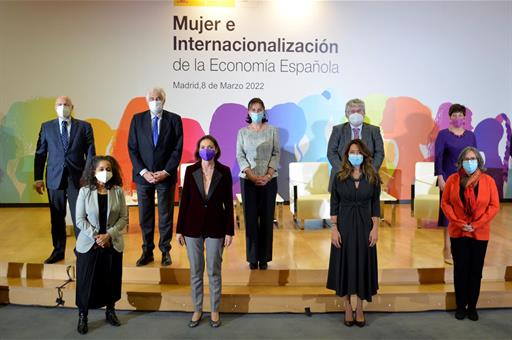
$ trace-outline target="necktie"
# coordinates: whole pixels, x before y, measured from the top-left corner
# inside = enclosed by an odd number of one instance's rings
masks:
[[[153,118],[152,129],[152,133],[153,143],[155,147],[157,145],[158,137],[158,116],[156,116]]]
[[[359,130],[359,128],[355,128],[351,129],[353,130],[353,137],[354,135],[353,139],[360,139]]]
[[[67,121],[65,121],[63,120],[61,124],[62,124],[61,137],[62,144],[63,146],[64,152],[68,152],[67,151],[69,144],[69,140],[67,126]]]

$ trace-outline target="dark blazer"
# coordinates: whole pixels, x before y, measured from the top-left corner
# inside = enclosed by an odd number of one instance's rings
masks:
[[[150,110],[133,115],[131,123],[128,140],[128,149],[133,168],[133,181],[139,184],[147,184],[146,180],[139,174],[144,168],[152,172],[164,170],[170,175],[166,180],[171,183],[175,183],[177,179],[177,169],[179,165],[182,153],[183,141],[182,121],[180,116],[174,113],[163,110],[160,125],[160,131],[158,141],[156,147],[153,145],[151,117]]]
[[[332,167],[329,184],[329,188],[331,188],[335,174],[341,170],[341,159],[348,145],[352,139],[352,133],[350,124],[348,122],[334,126],[328,143],[327,157]],[[373,158],[373,165],[378,173],[384,159],[384,150],[383,141],[379,127],[364,123],[361,131],[362,135],[362,140],[368,148]]]
[[[187,167],[183,187],[179,210],[176,233],[191,237],[196,237],[205,236],[215,238],[221,238],[227,235],[234,235],[233,197],[232,190],[232,180],[230,168],[216,161],[211,183],[207,197],[205,193],[202,176],[201,161]]]
[[[66,167],[76,187],[80,188],[80,180],[87,161],[91,159],[96,154],[95,150],[93,132],[91,124],[84,121],[72,118],[68,149],[65,154],[62,143],[59,122],[59,118],[50,121],[44,122],[41,126],[35,154],[34,165],[34,180],[43,180],[44,170],[46,163],[46,185],[48,189],[58,189],[61,182],[64,168]]]

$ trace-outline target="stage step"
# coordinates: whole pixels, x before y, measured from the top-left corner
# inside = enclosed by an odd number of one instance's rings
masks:
[[[327,279],[327,269],[286,269],[252,270],[242,268],[237,270],[229,269],[223,269],[222,274],[223,285],[248,286],[325,286]],[[399,268],[379,269],[379,284],[416,284],[453,283],[453,266],[449,266],[442,268]],[[53,280],[64,280],[75,277],[75,264],[50,264],[32,263],[0,262],[0,277]],[[190,281],[190,272],[188,268],[161,267],[147,267],[123,266],[123,282],[141,283],[189,285]],[[483,281],[512,281],[512,266],[485,266],[483,272]],[[208,278],[205,274],[205,282],[208,283]]]
[[[231,285],[223,286],[221,312],[240,313],[271,313],[280,312],[303,313],[307,307],[312,312],[335,312],[343,310],[343,300],[324,287],[312,286],[254,286]],[[395,285],[381,284],[378,295],[374,297],[374,301],[366,307],[368,311],[384,311],[388,312],[438,310],[454,309],[453,284],[423,284],[417,285],[401,284]],[[193,311],[189,285],[143,283],[123,283],[123,295],[117,305],[118,309],[129,310],[158,311]],[[0,281],[0,302],[27,305],[55,306],[58,293],[57,287],[66,282],[62,280],[7,278],[3,277]],[[512,282],[504,281],[497,282],[485,281],[482,285],[478,308],[499,308],[512,307]],[[62,289],[62,298],[65,302],[64,307],[75,307],[75,283],[71,282]],[[209,291],[205,285],[205,311],[209,311]]]

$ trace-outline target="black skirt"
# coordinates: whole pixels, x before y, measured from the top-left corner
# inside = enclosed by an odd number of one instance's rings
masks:
[[[76,304],[80,310],[85,310],[99,308],[110,305],[114,305],[121,297],[122,273],[122,261],[123,253],[117,252],[113,247],[105,248],[96,248],[92,247],[87,253],[77,253],[77,271],[76,294]]]

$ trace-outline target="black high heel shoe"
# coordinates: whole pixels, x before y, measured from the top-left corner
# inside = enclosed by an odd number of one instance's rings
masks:
[[[361,328],[365,326],[366,325],[366,321],[364,317],[363,320],[362,321],[358,321],[356,317],[354,318],[355,322],[354,320],[355,325],[356,325]],[[362,315],[364,316],[364,314]]]
[[[350,320],[350,321],[346,319],[347,314],[345,311],[344,325],[348,327],[352,327],[355,324],[353,312],[351,313],[352,315],[352,320]]]
[[[188,325],[189,328],[193,328],[199,325],[203,315],[202,311],[200,316],[197,320],[193,321],[195,320],[190,320],[189,324]]]

